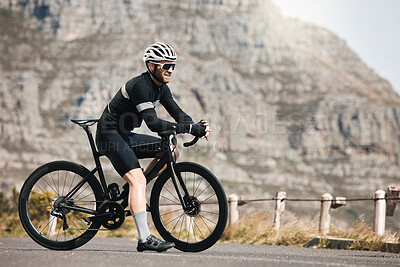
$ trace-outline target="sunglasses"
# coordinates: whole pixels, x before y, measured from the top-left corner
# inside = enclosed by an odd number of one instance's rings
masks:
[[[167,63],[161,64],[163,63],[152,62],[155,64],[160,65],[162,70],[169,71],[174,71],[176,66],[176,63]]]

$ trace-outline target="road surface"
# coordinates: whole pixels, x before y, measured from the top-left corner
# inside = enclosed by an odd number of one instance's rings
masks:
[[[173,249],[163,253],[149,252],[140,253],[136,251],[136,241],[128,238],[95,238],[80,248],[70,251],[54,251],[43,248],[28,238],[0,238],[0,266],[5,267],[20,266],[59,267],[89,267],[93,266],[97,267],[132,266],[187,266],[193,267],[198,266],[208,267],[219,266],[271,266],[275,267],[290,266],[400,266],[400,254],[375,252],[319,249],[296,247],[250,245],[219,243],[207,250],[199,253],[186,253]]]

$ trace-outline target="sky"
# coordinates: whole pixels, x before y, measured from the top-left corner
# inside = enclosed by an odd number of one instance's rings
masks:
[[[347,42],[350,48],[357,53],[362,60],[379,75],[390,82],[397,93],[400,94],[400,0],[271,0],[275,5],[279,7],[285,17],[290,17],[313,23],[328,29]]]

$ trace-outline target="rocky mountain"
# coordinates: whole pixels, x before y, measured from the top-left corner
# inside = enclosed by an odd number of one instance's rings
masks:
[[[98,118],[106,104],[125,81],[145,70],[141,60],[144,49],[155,41],[167,42],[177,49],[179,65],[170,85],[177,102],[196,120],[209,119],[213,131],[209,142],[203,142],[192,150],[183,149],[182,160],[194,160],[207,166],[220,178],[228,194],[233,192],[254,197],[270,197],[278,190],[287,191],[289,197],[318,197],[327,191],[336,196],[371,196],[375,190],[399,183],[400,99],[388,82],[380,77],[370,68],[337,36],[325,29],[293,19],[284,18],[278,9],[267,0],[187,0],[183,1],[129,0],[102,1],[98,0],[0,0],[0,176],[3,191],[15,184],[19,187],[27,175],[34,169],[45,162],[57,159],[77,161],[93,167],[85,133],[70,122],[71,118]],[[355,211],[350,206],[342,215],[354,218],[360,215],[364,208]],[[116,177],[110,165],[104,160],[108,173]],[[160,116],[168,118],[167,114],[160,108]],[[188,135],[181,138],[188,141]]]

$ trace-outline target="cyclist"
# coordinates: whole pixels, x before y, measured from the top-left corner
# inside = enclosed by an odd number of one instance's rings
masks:
[[[151,131],[158,132],[175,129],[177,133],[190,133],[195,136],[204,138],[209,135],[210,129],[207,121],[193,122],[192,118],[183,111],[174,100],[167,84],[170,80],[176,65],[177,55],[173,48],[165,43],[158,42],[149,46],[145,51],[143,59],[147,71],[138,76],[131,79],[124,84],[105,108],[98,124],[96,136],[96,143],[100,152],[107,156],[115,169],[129,185],[129,206],[139,234],[137,251],[152,250],[160,252],[173,247],[175,243],[163,241],[150,234],[147,222],[145,188],[146,190],[146,180],[138,160],[142,158],[155,158],[145,167],[144,172],[149,171],[159,161],[163,154],[160,144],[161,139],[153,136],[135,133],[131,130],[140,127],[143,120]],[[155,109],[157,103],[161,103],[177,123],[164,120],[158,118]],[[148,144],[146,149],[136,149],[138,144]],[[179,156],[179,152],[175,148],[174,155],[175,159]]]

